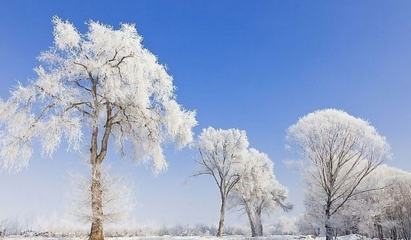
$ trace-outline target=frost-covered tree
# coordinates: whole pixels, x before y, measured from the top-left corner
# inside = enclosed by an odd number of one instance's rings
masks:
[[[211,127],[203,130],[196,142],[196,148],[198,149],[200,156],[200,160],[195,160],[200,166],[199,171],[194,175],[211,175],[219,189],[221,201],[219,227],[218,226],[217,236],[222,236],[224,229],[225,214],[227,205],[228,197],[235,185],[239,182],[243,169],[243,163],[247,154],[247,150],[249,143],[245,131],[241,131],[237,129],[227,129],[229,130],[215,129]]]
[[[292,205],[287,202],[288,196],[288,189],[280,184],[276,179],[273,171],[274,165],[267,155],[258,151],[258,150],[251,148],[246,155],[243,162],[244,166],[243,165],[244,170],[238,182],[235,186],[231,198],[233,205],[246,212],[248,217],[253,237],[263,235],[263,227],[261,218],[263,212],[268,214],[282,208],[285,211],[289,211],[292,209]]]
[[[133,24],[122,24],[117,31],[110,26],[92,21],[88,22],[88,31],[84,34],[80,33],[72,23],[54,17],[54,46],[39,55],[40,66],[35,69],[38,77],[29,81],[27,85],[20,84],[12,90],[10,98],[6,101],[0,101],[0,126],[2,130],[0,137],[0,157],[4,167],[19,169],[27,165],[33,150],[33,140],[38,140],[44,155],[49,156],[61,145],[62,139],[67,141],[68,150],[79,151],[85,142],[89,144],[89,162],[92,167],[91,201],[92,221],[90,240],[100,240],[104,238],[103,233],[104,210],[102,206],[101,183],[101,165],[107,154],[111,140],[120,149],[122,156],[128,156],[137,161],[152,163],[152,170],[156,173],[166,170],[167,166],[161,146],[163,142],[176,142],[179,149],[193,140],[192,128],[196,125],[195,113],[183,109],[176,101],[175,89],[172,77],[167,74],[165,67],[157,62],[157,57],[141,45],[142,38],[137,32]]]
[[[359,227],[359,233],[375,238],[384,239],[411,239],[411,173],[395,168],[386,165],[382,165],[368,177],[361,185],[370,186],[379,190],[365,193],[361,198],[360,204],[357,204],[356,213],[360,219]]]
[[[384,137],[380,136],[375,129],[367,122],[361,119],[351,116],[343,111],[332,109],[326,109],[313,112],[300,119],[296,124],[289,127],[287,131],[287,139],[301,148],[306,165],[303,169],[303,175],[311,190],[315,192],[323,217],[327,240],[331,240],[333,234],[332,227],[331,217],[335,214],[351,199],[357,195],[370,190],[359,187],[360,183],[384,161],[390,157],[390,149]]]
[[[102,208],[104,209],[103,216],[105,223],[117,223],[126,220],[127,215],[135,208],[135,197],[131,188],[122,175],[110,175],[110,166],[102,166],[101,184],[102,204]],[[70,212],[81,221],[88,223],[92,221],[93,217],[90,206],[91,200],[91,188],[90,188],[92,180],[90,172],[84,172],[87,174],[77,173],[70,173],[71,186],[69,199],[71,199]]]
[[[319,198],[318,190],[306,185],[304,191],[304,196],[305,212],[301,219],[301,223],[306,222],[301,227],[304,225],[306,229],[301,229],[303,234],[310,234],[317,235],[325,233],[325,227],[326,219],[324,216],[324,211],[323,198]],[[361,220],[358,214],[358,210],[362,203],[360,194],[352,198],[343,205],[339,210],[339,211],[332,215],[328,222],[332,229],[333,236],[353,234],[358,234],[358,225]]]

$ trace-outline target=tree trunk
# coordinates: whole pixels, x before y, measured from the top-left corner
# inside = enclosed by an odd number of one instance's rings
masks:
[[[99,130],[98,125],[94,125],[92,133],[90,153],[91,153],[90,159],[90,163],[92,166],[91,201],[92,213],[92,222],[90,235],[89,240],[104,240],[103,228],[104,218],[102,202],[101,169],[101,165],[107,153],[109,136],[111,132],[112,122],[113,120],[111,116],[112,112],[112,108],[110,104],[106,104],[106,121],[104,133],[101,142],[101,148],[98,153],[98,138]],[[92,90],[95,106],[98,106],[97,93],[97,80],[93,84]],[[98,116],[97,110],[93,115]]]
[[[333,236],[333,232],[332,227],[330,222],[331,218],[330,210],[330,206],[329,205],[331,204],[327,204],[327,207],[325,213],[326,220],[325,223],[326,236],[326,240],[332,240]]]
[[[381,225],[380,225],[378,221],[376,221],[374,225],[376,230],[376,234],[378,239],[383,240],[384,238],[383,230]]]
[[[92,220],[91,231],[90,235],[89,240],[104,240],[103,229],[103,224],[104,220],[103,215],[102,199],[101,178],[101,163],[96,159],[91,161],[92,167],[92,174],[91,195],[92,199],[91,203],[92,211]]]
[[[262,214],[261,208],[258,208],[256,209],[246,201],[244,201],[246,212],[249,220],[252,236],[253,237],[263,236],[263,230],[261,218],[261,212]]]
[[[220,215],[219,226],[218,228],[217,235],[215,236],[220,237],[223,235],[224,229],[225,216],[226,204],[226,198],[222,193],[221,197],[222,203],[221,202]]]
[[[256,237],[263,236],[263,229],[261,219],[260,220],[258,216],[257,215],[254,221],[251,226],[252,233],[252,237]],[[251,224],[251,221],[250,222]]]
[[[257,208],[259,209],[256,209],[255,220],[255,224],[254,224],[256,232],[257,235],[255,236],[263,236],[263,228],[261,219],[261,215],[262,211],[261,208]]]
[[[247,201],[243,200],[245,205],[246,212],[249,220],[252,236],[253,237],[254,237],[258,236],[256,232],[256,230],[254,222],[254,218],[253,214],[254,215]]]

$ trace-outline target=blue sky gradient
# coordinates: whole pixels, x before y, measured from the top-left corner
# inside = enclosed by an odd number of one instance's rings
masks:
[[[318,109],[329,108],[341,109],[354,116],[369,120],[391,144],[394,158],[387,164],[411,172],[411,93],[411,1],[206,1],[178,0],[174,1],[154,0],[124,1],[20,1],[5,0],[0,2],[0,97],[6,99],[17,80],[23,82],[35,76],[32,69],[38,65],[36,57],[53,44],[51,18],[55,15],[72,22],[82,32],[86,31],[85,22],[92,19],[118,28],[120,22],[135,23],[138,31],[144,38],[143,44],[159,58],[159,62],[167,65],[177,87],[178,101],[188,109],[196,109],[199,125],[194,130],[198,135],[204,127],[225,128],[237,128],[246,130],[251,146],[268,154],[275,164],[275,174],[280,182],[289,188],[291,200],[296,206],[290,217],[303,213],[302,189],[299,177],[283,164],[283,160],[298,159],[297,155],[285,150],[285,130],[303,116]],[[170,165],[168,172],[154,178],[147,167],[121,162],[115,151],[111,151],[107,161],[112,163],[113,171],[127,174],[135,185],[138,206],[133,216],[138,223],[154,222],[160,224],[217,224],[219,207],[218,191],[211,178],[203,177],[194,179],[189,177],[196,167],[193,158],[198,157],[196,152],[188,149],[177,153],[172,146],[167,146],[166,152]],[[55,211],[62,215],[69,190],[67,172],[83,169],[80,154],[67,153],[64,149],[55,154],[54,159],[42,159],[39,154],[33,158],[28,169],[12,176],[5,171],[0,172],[0,216],[48,215]],[[226,224],[247,224],[244,216],[239,219],[237,212],[230,212]],[[276,214],[266,223],[275,222]]]

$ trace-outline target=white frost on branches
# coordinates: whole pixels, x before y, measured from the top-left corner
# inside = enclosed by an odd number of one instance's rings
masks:
[[[340,110],[332,109],[325,109],[316,111],[305,116],[298,121],[298,123],[288,128],[287,135],[287,139],[301,147],[306,157],[312,161],[318,160],[318,154],[332,154],[330,157],[334,158],[339,157],[338,153],[347,152],[351,156],[356,156],[355,154],[361,153],[360,159],[381,161],[390,158],[390,148],[386,141],[385,137],[380,136],[374,127],[362,119],[354,117]],[[316,153],[315,149],[321,149],[325,152]],[[333,149],[332,146],[339,147]],[[327,146],[332,149],[326,149]]]
[[[390,158],[390,148],[384,137],[380,136],[376,130],[367,122],[361,119],[353,117],[342,111],[333,109],[326,109],[313,112],[300,119],[296,124],[289,127],[287,134],[287,139],[302,149],[302,153],[306,164],[302,170],[302,174],[306,181],[306,203],[307,209],[320,214],[325,225],[327,240],[331,239],[333,226],[331,217],[341,211],[348,201],[359,195],[373,189],[362,188],[361,183],[368,176],[384,161]]]
[[[206,174],[212,176],[220,189],[221,194],[227,197],[229,193],[236,183],[239,181],[240,173],[244,171],[243,167],[244,157],[246,156],[249,143],[245,131],[241,131],[237,129],[230,129],[226,130],[209,127],[209,128],[203,130],[197,140],[196,145],[201,157],[201,161],[197,161],[201,167],[197,174],[197,175]]]
[[[228,197],[230,193],[238,182],[244,169],[243,167],[244,157],[246,156],[249,143],[245,131],[241,131],[237,129],[230,129],[226,130],[209,127],[209,128],[203,130],[196,142],[195,146],[198,150],[200,154],[201,160],[197,161],[200,166],[199,172],[195,175],[203,175],[203,174],[212,176],[219,189],[221,202],[220,213],[220,218],[217,236],[222,236],[224,230],[225,220],[225,215]]]
[[[274,172],[274,164],[265,153],[260,152],[254,148],[250,148],[244,163],[244,169],[245,169],[239,182],[235,188],[236,195],[248,203],[255,207],[259,207],[269,212],[281,208],[286,208],[287,204],[284,202],[288,196],[288,189],[280,184],[275,177]]]
[[[71,48],[75,48],[79,47],[79,44],[81,40],[81,36],[78,32],[76,28],[70,22],[66,21],[63,22],[61,19],[56,16],[54,16],[52,21],[55,26],[53,32],[55,45],[60,49]]]
[[[237,129],[233,129],[223,130],[210,127],[203,130],[196,143],[196,146],[200,154],[201,160],[196,162],[201,166],[197,174],[198,175],[206,174],[212,176],[218,187],[220,192],[221,203],[219,229],[217,235],[221,237],[224,227],[224,219],[226,206],[229,200],[234,207],[240,206],[244,208],[249,218],[253,236],[262,236],[262,231],[261,216],[263,212],[269,213],[274,211],[279,208],[286,210],[290,210],[293,206],[286,202],[288,195],[288,190],[277,182],[273,172],[273,163],[266,154],[260,152],[253,148],[249,149],[249,143],[245,131],[241,131]]]
[[[242,210],[247,213],[252,231],[252,236],[263,236],[262,215],[264,213],[268,214],[274,212],[279,209],[283,209],[284,211],[288,211],[292,209],[292,205],[287,202],[288,196],[288,189],[280,184],[276,179],[273,171],[274,169],[274,164],[265,153],[262,153],[255,149],[251,148],[248,152],[243,163],[245,169],[242,173],[239,182],[235,185],[233,193],[231,197],[233,207],[241,207]]]
[[[192,128],[196,125],[195,112],[185,110],[177,103],[171,76],[167,74],[165,66],[158,63],[156,57],[141,44],[142,38],[132,24],[121,24],[119,31],[95,21],[88,21],[88,32],[84,34],[79,33],[72,23],[54,16],[54,46],[39,56],[40,65],[35,70],[39,77],[29,81],[27,85],[20,84],[11,91],[10,99],[0,102],[0,157],[5,168],[18,170],[26,166],[32,154],[33,140],[39,140],[43,155],[50,156],[61,145],[62,139],[68,143],[68,150],[79,151],[91,134],[84,134],[97,132],[101,143],[105,141],[104,136],[112,138],[123,154],[131,150],[131,156],[135,161],[153,162],[153,171],[157,173],[167,169],[167,164],[164,158],[161,146],[163,142],[175,142],[180,149],[193,140]]]

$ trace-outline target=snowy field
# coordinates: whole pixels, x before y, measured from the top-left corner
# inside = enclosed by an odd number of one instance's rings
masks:
[[[316,238],[312,236],[292,235],[274,235],[276,236],[260,237],[253,238],[245,236],[227,236],[219,238],[212,236],[200,236],[202,237],[194,236],[186,236],[182,237],[178,236],[163,236],[141,237],[126,237],[108,238],[104,238],[107,240],[248,240],[252,239],[265,240],[314,240],[312,239],[321,240],[325,240],[325,237],[318,237]],[[83,240],[87,238],[72,238],[68,237],[64,238],[54,237],[35,237],[13,236],[8,237],[0,238],[4,240],[39,240]],[[353,234],[354,235],[350,235],[338,237],[337,236],[337,240],[364,240],[368,238],[362,236]]]

